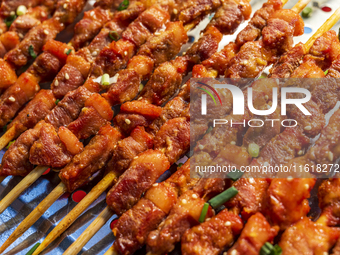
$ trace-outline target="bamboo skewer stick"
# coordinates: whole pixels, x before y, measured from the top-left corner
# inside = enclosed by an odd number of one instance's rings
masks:
[[[68,228],[86,208],[92,204],[105,190],[109,188],[113,181],[117,179],[116,173],[110,172],[94,187],[92,189],[87,195],[89,199],[82,199],[71,211],[58,225],[60,227],[55,227],[38,247],[33,254],[38,254],[42,251]],[[64,184],[60,182],[59,186],[62,186],[66,188]],[[46,198],[42,201],[44,201],[48,198]],[[45,211],[48,207],[44,209]]]
[[[4,149],[6,145],[14,139],[15,135],[15,128],[13,125],[9,130],[8,129],[2,137],[0,137],[0,150]]]
[[[34,223],[35,222],[43,215],[46,210],[45,208],[49,208],[59,197],[67,191],[66,186],[62,183],[60,183],[60,184],[56,186],[52,192],[30,213],[20,224],[11,235],[4,243],[0,248],[0,254],[15,240],[20,236],[30,227],[32,222]]]
[[[117,250],[116,252],[113,246],[111,246],[107,252],[106,251],[104,255],[118,255]]]
[[[19,195],[39,178],[48,168],[49,167],[40,166],[35,168],[35,171],[30,172],[27,176],[20,181],[19,184],[14,187],[0,202],[0,213],[2,213]]]
[[[78,254],[85,245],[106,223],[114,214],[109,208],[110,207],[106,207],[98,216],[88,227],[87,229],[88,231],[83,232],[77,239],[63,254],[64,255]]]
[[[326,22],[315,32],[313,36],[309,38],[309,39],[305,44],[306,49],[309,50],[312,46],[315,40],[324,33],[332,28],[337,22],[340,18],[340,8],[338,8]]]
[[[311,0],[303,0],[299,1],[296,5],[293,6],[291,10],[297,13],[299,13],[307,6],[310,1]]]

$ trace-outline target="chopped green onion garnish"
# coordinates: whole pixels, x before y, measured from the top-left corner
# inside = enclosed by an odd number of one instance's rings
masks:
[[[120,4],[118,8],[116,9],[119,11],[121,11],[127,9],[129,5],[129,0],[123,0]]]
[[[282,250],[280,246],[276,244],[274,247],[271,243],[267,242],[261,247],[260,254],[261,255],[278,255],[282,254]]]
[[[37,56],[35,52],[34,53],[34,49],[32,45],[30,45],[29,48],[29,53],[31,57],[35,59]]]
[[[329,70],[327,70],[323,73],[326,75],[327,75]]]
[[[102,85],[106,86],[110,85],[110,79],[109,74],[106,73],[102,75],[101,82]]]
[[[267,78],[267,76],[263,74],[259,77],[259,79],[266,78]]]
[[[211,125],[206,132],[206,133],[210,133],[212,131],[213,127]]]
[[[72,49],[68,49],[70,50],[66,51],[66,55],[69,55],[72,51]]]
[[[306,7],[302,12],[302,17],[307,18],[309,18],[311,15],[313,11],[314,10],[310,7]]]
[[[144,87],[143,83],[142,85],[141,83],[139,86],[139,91],[142,91]]]
[[[110,31],[109,33],[109,37],[114,41],[118,41],[120,38],[119,34],[115,31]]]
[[[22,5],[21,5],[17,8],[16,13],[18,16],[25,15],[27,11],[27,10],[26,6]]]
[[[180,167],[184,164],[182,163],[180,163],[179,162],[178,167]]]
[[[7,130],[7,125],[3,126],[3,132],[6,132]]]
[[[37,249],[40,244],[41,243],[38,243],[34,245],[26,254],[27,255],[32,255],[36,249]]]
[[[58,98],[55,102],[55,103],[57,106],[60,101]]]
[[[259,156],[260,147],[256,144],[254,143],[250,143],[248,146],[248,151],[251,156],[256,158],[257,157]]]
[[[14,140],[12,141],[10,141],[7,146],[6,149],[10,149],[8,148],[16,141]]]
[[[209,207],[209,203],[205,203],[203,207],[199,218],[199,222],[202,223],[203,223],[206,217],[206,215],[208,211]]]
[[[208,202],[214,209],[219,207],[232,198],[238,194],[238,190],[235,187],[231,187],[208,201]]]
[[[244,173],[242,171],[238,170],[234,171],[236,172],[229,172],[227,175],[227,177],[234,181],[239,180],[237,179],[241,178]]]
[[[11,25],[17,17],[16,15],[10,15],[12,16],[8,16],[4,21],[7,27],[10,27]]]

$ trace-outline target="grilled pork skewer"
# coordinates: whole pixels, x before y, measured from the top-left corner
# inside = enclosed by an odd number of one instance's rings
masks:
[[[36,0],[22,1],[24,0],[16,1],[6,0],[1,2],[0,11],[0,34],[4,33],[8,30],[10,23],[17,20],[16,16],[18,8],[21,6],[25,6],[27,10],[28,9],[33,9],[39,6],[43,6],[44,10],[46,7],[51,13],[55,10],[56,6],[56,1],[52,0]],[[46,16],[47,18],[47,14],[46,12]]]
[[[179,52],[180,49],[182,44],[186,42],[187,38],[186,33],[183,27],[181,22],[177,22],[173,23],[169,23],[167,26],[166,30],[162,32],[162,35],[158,35],[154,37],[158,37],[162,40],[163,37],[168,38],[172,35],[172,41],[173,43],[171,47],[173,53],[168,55],[169,59],[173,57],[174,52]],[[36,152],[32,151],[34,148],[35,144],[34,144],[31,150],[31,161],[32,159],[32,153],[37,155],[37,159],[41,158],[39,154],[39,151]],[[87,137],[91,135],[93,135],[93,131],[96,131],[94,130],[88,129],[87,127],[83,127],[86,129],[84,131],[88,133]],[[75,130],[71,129],[69,124],[70,131],[71,130],[76,133],[81,126],[75,126]],[[156,51],[158,55],[162,52],[156,49],[155,47],[152,51],[150,47],[150,54],[153,50]],[[85,111],[89,111],[94,108],[89,108],[89,104],[86,108],[87,110]],[[34,221],[33,222],[32,217],[29,222],[31,224],[27,227],[31,226]],[[103,106],[103,108],[110,108],[109,104],[105,105],[107,106]],[[81,125],[86,125],[86,122],[80,121]],[[85,137],[84,137],[84,133],[80,132],[82,138],[87,138]],[[91,121],[93,121],[93,113],[92,116],[86,117],[84,118],[88,118],[92,117]],[[108,119],[109,121],[112,117],[113,115],[112,113]],[[41,217],[41,210],[39,210],[39,213]],[[184,35],[183,37],[179,36],[180,34]],[[154,62],[157,63],[157,57]],[[98,129],[101,127],[99,126],[98,127],[94,127]],[[95,121],[100,123],[101,125],[101,121]],[[162,59],[160,55],[159,56],[158,58]],[[93,94],[98,96],[99,97],[101,97],[97,94]],[[88,99],[91,100],[92,96]],[[77,136],[79,137],[79,131]],[[108,149],[108,154],[110,150]],[[99,104],[100,102],[95,103]],[[95,108],[96,110],[99,107]],[[101,99],[105,101],[103,98]],[[105,125],[106,121],[104,121]],[[85,104],[86,106],[86,101]],[[112,146],[114,145],[113,143]]]
[[[55,79],[52,86],[54,95],[60,100],[68,91],[76,88],[82,84],[89,74],[91,63],[95,57],[96,53],[112,41],[109,35],[113,28],[119,36],[125,30],[129,23],[135,19],[145,10],[141,3],[135,2],[130,4],[127,9],[116,13],[115,14],[112,20],[105,24],[105,26],[88,47],[78,50],[74,56],[72,53],[68,56],[66,63],[61,70]],[[8,143],[17,137],[26,130],[32,128],[41,120],[45,118],[48,112],[42,112],[38,111],[41,105],[37,104],[38,98],[34,98],[18,115],[7,127],[7,131],[0,139],[0,149],[4,148]],[[26,118],[26,113],[39,112],[33,121]],[[14,112],[10,115],[15,115],[16,110],[12,108],[9,109]],[[65,79],[66,76],[70,77],[71,79]],[[56,87],[58,83],[59,88]]]

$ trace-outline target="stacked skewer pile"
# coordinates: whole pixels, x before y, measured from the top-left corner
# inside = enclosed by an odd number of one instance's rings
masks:
[[[247,26],[237,35],[237,39],[218,51],[218,47],[223,35],[233,34],[242,22],[251,17],[251,8],[247,0],[206,1],[202,0],[184,1],[98,1],[75,27],[75,34],[68,45],[54,40],[57,34],[71,24],[84,7],[85,1],[66,0],[31,3],[26,14],[15,19],[7,32],[3,29],[4,40],[0,39],[5,50],[0,63],[5,74],[0,83],[0,124],[8,129],[0,141],[2,148],[14,139],[3,157],[0,169],[1,176],[27,176],[0,201],[0,212],[4,211],[21,193],[31,185],[49,168],[59,170],[60,183],[22,222],[0,248],[0,254],[37,221],[58,198],[67,192],[72,192],[87,184],[96,174],[102,177],[85,198],[73,208],[47,236],[32,254],[40,254],[58,237],[107,189],[107,206],[78,239],[63,254],[77,254],[95,233],[115,214],[120,217],[113,228],[115,243],[106,254],[132,254],[146,245],[148,254],[168,254],[180,241],[182,254],[219,254],[225,251],[230,255],[241,254],[271,254],[281,248],[283,254],[321,254],[329,252],[339,238],[337,206],[338,202],[337,179],[325,181],[321,186],[319,195],[323,214],[315,224],[307,216],[309,209],[307,200],[315,183],[315,176],[311,175],[304,179],[255,179],[250,177],[229,179],[190,179],[189,162],[227,161],[236,166],[266,164],[321,164],[333,162],[340,157],[338,147],[340,140],[338,125],[339,111],[335,112],[326,127],[324,117],[335,105],[339,98],[337,84],[331,78],[339,78],[340,43],[334,31],[329,31],[340,17],[340,9],[304,44],[293,45],[293,37],[303,34],[303,22],[299,15],[309,1],[301,0],[291,9],[282,9],[286,1],[270,0],[252,16]],[[264,69],[273,64],[269,75],[274,78],[330,78],[326,85],[314,84],[312,101],[306,106],[314,113],[306,119],[294,108],[288,108],[288,116],[302,121],[295,129],[274,129],[270,132],[264,127],[256,131],[251,128],[214,129],[207,133],[209,123],[197,122],[194,136],[197,140],[195,155],[163,182],[155,182],[190,149],[190,114],[190,82],[182,83],[185,76],[192,72],[192,77],[215,78],[223,75],[228,78],[255,78],[260,76]],[[188,39],[187,33],[211,13],[215,13],[197,41],[181,56],[176,56]],[[259,106],[266,109],[270,104],[271,88],[281,86],[269,79],[265,84],[254,82],[251,87],[258,97],[268,94]],[[21,28],[19,19],[34,12],[29,9],[40,7],[39,14],[28,16],[37,22],[30,27]],[[18,9],[3,0],[0,11],[6,21],[11,14],[7,8]],[[232,116],[232,105],[223,109],[226,119],[238,120],[238,116]],[[52,82],[50,90],[40,90],[39,84],[46,81]],[[277,247],[271,244],[279,231],[284,232]],[[32,60],[32,64],[17,78],[16,71]],[[257,155],[247,152],[250,144],[257,144]],[[16,39],[16,47],[8,48],[9,35]],[[308,150],[310,140],[319,134],[321,138]],[[231,102],[230,94],[223,94],[222,101]],[[115,114],[112,107],[120,104],[120,112]],[[206,145],[216,140],[214,150]],[[294,196],[286,196],[293,189]],[[317,236],[313,232],[325,233]],[[226,209],[219,208],[223,203]]]

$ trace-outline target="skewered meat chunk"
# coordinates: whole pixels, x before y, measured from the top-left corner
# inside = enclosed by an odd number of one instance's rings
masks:
[[[91,136],[96,134],[100,128],[101,127],[107,123],[107,121],[101,117],[101,115],[92,107],[84,107],[81,111],[81,112],[78,118],[74,121],[70,123],[67,127],[78,139],[85,139]]]
[[[52,87],[53,92],[54,94],[57,98],[61,98],[67,94],[67,92],[72,91],[79,87],[79,84],[83,84],[85,80],[85,79],[80,71],[75,67],[71,65],[65,65],[57,75],[54,80]]]
[[[185,118],[175,118],[166,122],[160,129],[157,133],[155,138],[154,145],[155,149],[163,152],[166,156],[171,164],[175,163],[180,157],[182,155],[189,149],[190,145],[190,122]]]
[[[174,244],[180,241],[181,237],[187,229],[198,224],[198,220],[200,216],[201,211],[206,200],[200,198],[200,197],[195,191],[189,190],[181,196],[171,210],[169,216],[159,225],[158,229],[151,232],[150,233],[147,239],[147,247],[148,251],[152,254],[163,254],[173,250],[174,248]],[[209,210],[206,217],[211,217],[213,214],[211,210]]]
[[[14,32],[17,34],[20,39],[21,40],[29,31],[31,29],[47,19],[47,17],[51,10],[50,10],[45,6],[38,6],[34,8],[29,8],[26,13],[26,14],[20,16],[16,18],[9,28],[9,31]],[[16,46],[12,48],[14,48],[18,45],[14,45]],[[7,50],[8,51],[12,49]]]
[[[181,250],[183,255],[207,254],[216,255],[220,254],[225,248],[229,246],[235,241],[236,237],[241,231],[243,227],[243,223],[240,217],[232,213],[227,210],[223,210],[209,220],[186,231],[182,238],[181,246]]]
[[[145,131],[144,127],[140,127],[138,126],[131,132],[130,136],[125,138],[117,144],[117,146],[114,151],[111,159],[105,168],[109,171],[114,171],[115,173],[122,174],[129,166],[131,162],[136,156],[145,151],[153,148],[153,137],[146,132]]]
[[[0,100],[0,127],[2,127],[8,123],[15,115],[16,112],[28,101],[33,98],[33,97],[37,92],[40,88],[38,84],[38,78],[26,72],[19,77],[15,84],[11,86],[1,95]]]
[[[50,76],[54,76],[60,67],[60,63],[65,59],[65,53],[60,54],[60,50],[69,48],[66,44],[52,40],[49,40],[46,44],[44,48],[45,52],[40,55],[27,71],[20,75],[16,83],[11,86],[1,95],[0,100],[0,124],[1,126],[5,125],[8,121],[14,117],[18,110],[20,110],[27,102],[33,98],[40,88],[38,83],[42,80],[48,80]]]
[[[155,119],[159,117],[162,111],[161,107],[150,104],[140,101],[135,101],[131,102],[127,102],[122,105],[120,110],[121,110],[119,114],[114,118],[114,122],[125,134],[129,134],[134,128],[138,126],[142,126],[146,127]]]
[[[314,178],[298,178],[286,179],[274,178],[271,182],[270,186],[266,193],[267,199],[266,197],[267,206],[266,204],[265,214],[268,218],[269,222],[280,227],[281,230],[284,230],[301,219],[301,217],[306,216],[310,209],[307,199],[310,197],[310,192],[314,186],[316,179]],[[292,162],[296,162],[296,158]],[[294,194],[291,192],[294,191]]]
[[[121,216],[113,229],[113,232],[116,238],[114,245],[117,250],[122,254],[133,254],[137,250],[142,247],[149,232],[162,221],[166,214],[148,199],[141,198],[135,206],[131,209],[126,212]]]
[[[189,160],[166,180],[160,183],[153,184],[151,188],[146,192],[145,197],[140,200],[135,206],[123,214],[118,220],[113,230],[116,237],[115,247],[121,254],[131,254],[143,246],[149,233],[159,225],[172,207],[177,202],[177,197],[193,187],[199,180],[190,178],[190,160]]]
[[[280,58],[273,66],[270,72],[269,78],[289,78],[297,67],[300,65],[300,60],[301,62],[303,58],[306,53],[306,48],[305,50],[304,44],[300,43],[296,44],[291,50],[283,54]]]
[[[35,167],[29,161],[29,151],[34,142],[39,139],[40,130],[45,123],[41,120],[34,128],[26,131],[21,135],[19,137],[9,148],[3,156],[2,160],[1,171],[1,175],[17,175],[24,176],[30,172]]]
[[[106,201],[108,205],[113,211],[119,215],[123,214],[124,212],[133,207],[134,204],[136,204],[144,192],[151,187],[151,186],[170,166],[169,162],[162,152],[151,150],[147,150],[136,157],[131,163],[129,169],[124,172],[120,177],[118,181],[112,189],[108,192],[107,196]]]
[[[0,59],[0,71],[2,74],[0,77],[0,89],[5,89],[7,88],[16,82],[17,78],[16,74],[12,67],[5,61],[2,59]]]
[[[18,136],[26,130],[32,128],[52,110],[55,105],[56,99],[53,94],[50,90],[40,90],[36,96],[27,105],[8,126],[7,129],[8,131],[11,127],[15,127],[15,133],[14,137]]]
[[[305,217],[294,225],[288,228],[283,234],[279,243],[279,245],[282,249],[282,255],[315,254],[324,254],[328,253],[331,248],[336,242],[339,237],[340,233],[338,228],[333,228],[329,227],[316,223],[312,222],[309,218]]]
[[[222,179],[210,178],[208,179],[201,179],[193,189],[185,192],[177,199],[177,203],[171,209],[168,217],[159,225],[157,230],[150,232],[147,241],[147,250],[153,254],[161,254],[169,252],[173,250],[177,241],[178,243],[185,232],[188,229],[199,224],[199,218],[205,201],[224,190],[225,186],[225,181]],[[207,218],[211,217],[213,213],[210,207],[207,214]]]
[[[102,126],[112,120],[113,114],[114,114],[108,102],[99,94],[96,93],[91,95],[85,102],[85,107],[82,109],[80,114],[77,119],[68,125],[68,127],[72,132],[74,134],[80,139],[85,139],[91,136],[96,134]]]
[[[84,149],[82,152],[74,156],[69,164],[64,168],[60,171],[59,176],[62,181],[70,192],[74,191],[76,189],[85,183],[93,174],[104,166],[108,161],[111,157],[113,152],[114,147],[118,141],[123,137],[118,130],[107,124],[100,129],[98,133],[90,142]]]
[[[64,29],[67,25],[71,24],[82,10],[84,6],[86,1],[82,0],[81,1],[75,0],[58,0],[57,8],[52,18],[45,21],[39,25],[31,29],[27,34],[21,43],[14,49],[9,52],[5,55],[4,59],[16,67],[20,67],[27,64],[28,60],[32,58],[29,48],[33,48],[34,54],[40,53],[42,49],[44,44],[49,40],[55,38],[58,33]],[[64,8],[65,4],[67,8]]]
[[[258,255],[262,246],[267,242],[272,242],[274,238],[278,232],[278,227],[271,227],[269,223],[266,220],[264,216],[260,213],[256,213],[256,214],[249,218],[242,231],[240,236],[237,241],[233,246],[233,247],[229,249],[227,253],[228,255],[241,254]]]
[[[170,18],[168,13],[158,5],[154,5],[145,11],[134,21],[129,25],[122,35],[122,39],[113,42],[102,50],[97,58],[93,66],[92,75],[97,77],[106,73],[113,77],[119,69],[125,68],[128,61],[135,54],[137,49],[143,44],[145,43],[150,36],[164,25]]]
[[[61,141],[55,129],[51,124],[45,123],[40,130],[39,139],[35,141],[31,148],[30,147],[29,158],[31,164],[36,165],[40,165],[49,166],[53,168],[59,168],[64,166],[69,163],[74,155],[72,155]]]
[[[321,37],[317,38],[310,49],[309,53],[314,57],[314,61],[316,61],[317,65],[323,70],[327,70],[337,58],[340,54],[340,46],[338,36],[337,36],[335,31],[334,30],[330,30],[330,31],[325,32]]]
[[[176,9],[178,13],[179,13],[178,20],[183,22],[185,24],[192,21],[192,20],[197,19],[217,9],[221,5],[221,1],[219,0],[200,0],[198,1],[182,1],[178,3],[177,4]]]
[[[292,48],[293,40],[293,35],[299,35],[303,34],[303,22],[301,17],[293,11],[289,10],[279,10],[272,14],[267,22],[267,26],[262,29],[262,40],[254,42],[250,41],[244,44],[237,55],[232,58],[224,75],[228,78],[239,78],[243,77],[254,78],[269,64],[275,62],[279,56]]]
[[[181,47],[187,40],[187,35],[181,22],[171,22],[166,25],[166,29],[159,35],[151,36],[147,42],[142,45],[136,56],[135,56],[129,61],[127,69],[119,72],[117,83],[110,87],[109,91],[103,95],[106,98],[110,101],[111,105],[113,105],[133,99],[139,92],[140,83],[149,77],[154,67],[156,67],[163,62],[171,60],[180,51]],[[120,77],[122,73],[124,77]],[[127,76],[132,76],[131,78]]]
[[[318,222],[322,220],[322,221],[327,224],[325,225],[332,226],[338,225],[340,215],[339,204],[339,194],[340,184],[339,186],[340,179],[338,178],[333,178],[326,181],[322,182],[318,190],[319,206],[322,210],[322,214],[319,219]]]
[[[260,38],[262,29],[267,25],[267,21],[272,13],[273,13],[277,10],[279,10],[282,8],[282,4],[281,0],[270,0],[263,4],[262,8],[256,11],[251,19],[245,29],[240,32],[237,36],[236,40],[236,44],[240,47],[247,42],[254,41]]]
[[[250,5],[248,1],[240,0],[230,0],[228,1],[222,1],[222,5],[216,12],[213,18],[209,24],[208,24],[207,28],[213,26],[219,30],[223,34],[233,34],[241,23],[245,20],[249,19],[252,10]]]
[[[10,50],[14,48],[20,43],[20,39],[18,35],[14,32],[7,32],[5,33],[0,35],[0,56],[2,57]]]
[[[185,109],[189,107],[188,103],[184,101],[181,97],[178,96],[171,100],[162,108],[162,112],[160,116],[156,119],[147,127],[147,131],[152,134],[155,135],[163,125],[165,123],[169,120],[180,116]]]
[[[109,21],[111,14],[109,10],[97,7],[84,13],[82,20],[77,23],[74,28],[74,35],[71,41],[72,46],[77,50],[83,47],[95,37],[99,32],[103,25]]]
[[[208,59],[202,62],[202,65],[209,69],[210,68],[217,71],[219,75],[223,75],[225,71],[230,60],[235,56],[238,51],[239,50],[237,46],[234,42],[231,42],[225,46],[221,51],[219,51],[214,54]]]
[[[83,87],[79,87],[78,89],[69,92],[58,104],[45,118],[45,122],[52,124],[56,128],[62,126],[66,126],[78,117],[81,110],[84,106],[86,100],[93,94]]]

